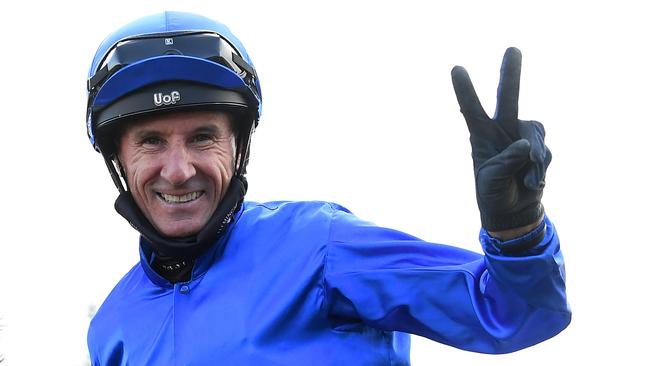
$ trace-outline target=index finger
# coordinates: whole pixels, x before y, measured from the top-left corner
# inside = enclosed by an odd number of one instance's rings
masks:
[[[483,118],[488,118],[479,100],[467,71],[462,66],[456,66],[451,70],[452,81],[456,96],[462,113],[466,115]]]

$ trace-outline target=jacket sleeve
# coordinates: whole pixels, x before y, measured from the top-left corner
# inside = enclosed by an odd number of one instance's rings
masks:
[[[348,212],[335,209],[331,222],[324,274],[325,306],[334,327],[342,330],[355,324],[363,324],[386,331],[399,331],[418,335],[462,349],[485,353],[507,353],[530,346],[556,335],[570,323],[571,314],[566,300],[564,265],[558,238],[550,221],[546,217],[543,224],[546,228],[543,238],[537,245],[514,256],[503,253],[504,244],[517,245],[516,240],[502,244],[482,230],[480,239],[485,255],[450,246],[426,242],[398,231],[382,228],[360,220]]]
[[[92,321],[87,334],[87,344],[89,352],[89,356],[90,364],[93,366],[101,366],[100,360],[99,359],[98,354],[96,351],[96,343],[94,339],[93,329]]]

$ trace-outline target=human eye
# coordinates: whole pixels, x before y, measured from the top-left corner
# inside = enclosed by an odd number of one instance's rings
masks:
[[[191,138],[191,143],[200,145],[201,146],[206,146],[214,142],[215,138],[213,135],[206,133],[198,133]]]
[[[140,144],[144,147],[149,148],[156,148],[162,145],[163,143],[163,139],[158,136],[152,135],[148,135],[150,136],[145,136],[140,140]]]

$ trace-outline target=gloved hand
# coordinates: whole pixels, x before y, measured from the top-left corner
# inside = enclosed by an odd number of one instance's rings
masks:
[[[551,160],[551,153],[544,143],[545,131],[543,125],[536,121],[522,121],[518,119],[518,104],[521,64],[521,53],[516,47],[507,48],[502,62],[500,80],[497,93],[497,107],[493,118],[488,117],[481,105],[468,74],[463,67],[457,66],[452,69],[452,80],[459,105],[469,128],[476,187],[476,195],[483,227],[487,230],[493,232],[522,227],[538,222],[543,214],[543,208],[541,201],[545,180],[545,172]]]

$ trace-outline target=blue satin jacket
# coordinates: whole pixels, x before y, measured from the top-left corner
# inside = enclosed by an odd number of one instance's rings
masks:
[[[197,260],[190,282],[171,284],[150,268],[151,258],[141,249],[141,260],[115,287],[92,320],[88,334],[88,345],[93,365],[311,365],[409,365],[410,332],[465,350],[489,353],[511,352],[537,343],[555,335],[569,324],[571,316],[566,300],[563,261],[554,227],[547,219],[537,230],[546,228],[544,239],[535,247],[517,256],[503,255],[501,248],[517,241],[502,243],[481,232],[480,239],[485,255],[449,246],[425,242],[412,236],[360,220],[344,208],[334,204],[321,202],[292,202],[256,203],[246,202],[225,236]]]

